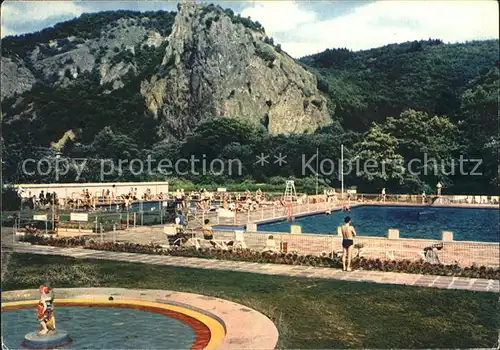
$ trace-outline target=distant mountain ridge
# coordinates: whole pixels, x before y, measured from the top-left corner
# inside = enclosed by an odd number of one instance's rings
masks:
[[[475,41],[457,44],[444,44],[440,39],[430,39],[399,44],[393,44],[373,49],[354,52],[346,49],[329,49],[318,54],[304,57],[299,59],[319,76],[318,86],[321,91],[328,95],[335,107],[335,114],[347,129],[365,131],[373,121],[380,122],[389,116],[399,115],[406,107],[438,115],[445,115],[456,121],[460,121],[460,96],[475,78],[486,73],[491,69],[497,67],[500,57],[498,40]]]
[[[345,49],[328,49],[321,53],[294,60],[266,32],[261,24],[215,5],[201,6],[182,1],[177,12],[154,12],[110,11],[84,15],[36,33],[2,39],[2,146],[7,178],[19,179],[19,162],[34,154],[41,157],[56,148],[68,157],[128,157],[156,150],[163,156],[181,155],[207,142],[203,151],[222,158],[235,154],[250,161],[255,148],[277,151],[294,150],[295,154],[315,153],[318,146],[335,155],[341,143],[366,154],[396,154],[404,159],[431,147],[440,158],[456,157],[459,151],[469,156],[483,158],[487,166],[485,183],[500,182],[495,163],[498,141],[498,78],[499,40],[476,41],[460,44],[445,44],[437,39],[410,42],[355,52]],[[272,175],[288,176],[284,168],[271,170],[264,176],[263,169],[249,166],[250,177],[262,180]],[[427,183],[436,179],[423,178],[418,180],[406,179],[405,188],[418,191]],[[395,126],[415,126],[415,140],[404,139]],[[470,177],[464,188],[483,188],[482,179]],[[298,172],[301,165],[290,162],[288,170]],[[375,187],[372,179],[365,180]]]

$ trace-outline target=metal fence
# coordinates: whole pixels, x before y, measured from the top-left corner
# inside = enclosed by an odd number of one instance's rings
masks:
[[[153,211],[144,210],[142,211],[125,211],[111,212],[107,211],[85,212],[88,216],[88,220],[84,222],[71,220],[71,214],[74,212],[65,211],[61,211],[57,213],[53,211],[42,211],[36,210],[24,211],[10,215],[3,219],[2,226],[7,227],[17,227],[17,230],[30,232],[43,233],[56,233],[60,235],[73,232],[90,233],[95,233],[106,232],[114,230],[124,230],[140,226],[161,225],[172,222],[175,215],[174,209],[170,208],[168,209],[163,208]]]
[[[65,232],[70,233],[76,230],[81,233],[96,233],[135,228],[142,226],[161,225],[173,222],[178,203],[159,200],[160,201],[137,202],[124,210],[118,205],[101,206],[99,210],[89,211],[79,210],[53,206],[48,206],[44,209],[30,209],[15,213],[9,217],[3,216],[2,226],[12,227],[16,219],[20,230],[28,227],[39,232],[54,232],[54,227],[58,228],[57,233],[61,234]],[[435,199],[426,198],[420,195],[387,195],[383,198],[377,194],[344,194],[344,199],[340,199],[340,194],[331,195],[301,196],[292,204],[283,207],[277,199],[280,194],[269,194],[257,207],[243,208],[232,210],[220,208],[221,201],[208,202],[191,200],[185,205],[183,210],[191,227],[201,226],[206,218],[210,219],[212,224],[245,225],[268,220],[278,220],[296,217],[324,211],[339,209],[346,205],[351,207],[368,203],[391,203],[415,205],[420,204],[428,204]],[[440,204],[461,205],[473,206],[478,205],[495,206],[498,201],[498,196],[440,196]],[[71,221],[71,212],[88,213],[88,221],[84,223]],[[228,198],[234,198],[242,194],[231,193]],[[40,220],[35,218],[46,215],[46,220]],[[199,204],[205,203],[204,208]]]
[[[456,241],[447,241],[423,239],[413,239],[407,238],[391,239],[383,237],[359,236],[354,239],[354,256],[385,260],[425,260],[429,257],[427,252],[432,251],[436,260],[443,264],[458,264],[463,267],[475,264],[479,266],[500,267],[500,243]],[[334,234],[294,234],[279,232],[243,232],[243,239],[246,247],[255,251],[263,251],[268,249],[270,239],[274,241],[277,251],[288,253],[293,252],[305,255],[326,255],[342,253],[342,237]],[[102,242],[130,242],[142,244],[147,244],[151,243],[168,246],[168,237],[165,232],[165,226],[137,226],[124,230],[113,229],[107,232],[101,231],[90,233],[72,234],[79,236],[86,236]],[[19,220],[12,227],[13,236],[2,234],[2,245],[9,245],[16,242],[25,233],[20,229]],[[213,231],[214,240],[226,242],[237,240],[236,231]],[[186,230],[201,246],[212,247],[204,238],[202,230],[197,229]]]
[[[248,210],[234,211],[225,210],[225,211],[214,212],[199,210],[194,210],[192,216],[201,224],[205,218],[209,218],[212,223],[232,225],[244,225],[257,222],[261,223],[270,220],[279,220],[301,216],[316,213],[336,210],[341,209],[346,207],[350,209],[356,206],[366,204],[391,204],[393,203],[401,205],[421,205],[421,199],[416,196],[402,196],[386,197],[385,202],[377,195],[359,195],[359,196],[343,201],[337,198],[322,196],[318,196],[312,200],[310,198],[305,203],[297,202],[288,207],[274,204],[262,205],[257,208]],[[448,202],[444,204],[458,205],[463,203],[450,202],[453,198],[444,197]],[[486,205],[495,207],[495,204],[476,204],[479,205]],[[474,204],[465,204],[469,206],[474,206]]]
[[[443,264],[458,264],[462,266],[470,266],[474,264],[481,266],[500,267],[500,243],[457,241],[447,241],[423,239],[413,239],[407,238],[391,239],[383,237],[359,236],[354,239],[354,256],[385,260],[426,260],[428,251],[434,252],[439,262]],[[342,237],[337,235],[313,234],[292,234],[280,232],[243,232],[245,246],[255,251],[264,251],[268,245],[270,236],[275,243],[277,250],[285,253],[294,252],[304,255],[314,255],[318,256],[342,253]],[[131,242],[143,244],[152,243],[162,245],[168,245],[168,240],[163,227],[136,227],[138,228],[123,232],[107,232],[102,237],[98,235],[94,237],[98,240],[120,242]],[[226,242],[237,240],[235,231],[216,231],[212,232],[215,240]],[[210,247],[209,243],[204,239],[202,230],[186,230],[203,246]]]

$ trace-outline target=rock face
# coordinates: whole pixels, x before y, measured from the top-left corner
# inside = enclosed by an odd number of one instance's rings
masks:
[[[1,57],[1,82],[2,86],[1,91],[1,97],[2,99],[13,96],[15,93],[19,94],[24,92],[30,90],[35,83],[36,79],[32,72],[27,68],[21,60],[16,60],[11,58]]]
[[[41,107],[30,101],[30,91],[36,82],[45,88],[68,90],[73,86],[85,86],[87,94],[112,94],[114,90],[124,89],[144,100],[146,108],[141,103],[135,112],[157,119],[151,132],[158,132],[164,139],[182,139],[204,119],[210,117],[227,116],[241,119],[256,125],[263,125],[270,133],[294,133],[313,132],[319,127],[331,123],[326,99],[318,92],[316,78],[266,37],[260,25],[234,15],[231,11],[211,5],[203,7],[193,3],[181,2],[179,12],[142,14],[124,12],[119,19],[112,13],[90,16],[76,30],[62,31],[31,37],[8,40],[2,53],[2,99],[25,92],[14,102],[4,106],[4,122],[25,118],[35,120]],[[88,33],[93,24],[101,26]]]
[[[183,2],[180,6],[159,72],[148,81],[144,81],[141,87],[141,92],[145,98],[148,109],[161,120],[162,133],[181,138],[203,118],[218,116],[227,116],[243,119],[255,124],[262,124],[272,133],[293,133],[312,132],[321,126],[327,125],[330,120],[325,98],[317,91],[316,78],[285,53],[264,41],[265,34],[246,27],[240,23],[233,23],[232,19],[222,11],[209,11],[193,3]]]
[[[101,85],[110,83],[112,90],[124,87],[123,78],[130,71],[135,74],[137,70],[133,63],[115,59],[129,51],[133,56],[135,45],[159,46],[165,39],[158,31],[148,28],[145,23],[149,19],[138,20],[130,19],[120,19],[112,23],[95,38],[87,40],[75,37],[62,38],[48,42],[38,42],[34,49],[26,53],[25,60],[14,57],[2,57],[2,99],[30,90],[37,80],[54,86],[67,85],[84,73],[90,73],[96,70],[99,74],[99,80]]]

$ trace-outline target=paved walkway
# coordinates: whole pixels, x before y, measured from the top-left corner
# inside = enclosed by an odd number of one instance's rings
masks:
[[[209,259],[177,257],[131,253],[124,253],[92,250],[80,248],[64,248],[45,246],[38,246],[22,244],[15,244],[14,252],[66,256],[77,258],[111,260],[169,266],[193,268],[223,270],[286,276],[352,281],[430,287],[487,292],[500,292],[500,280],[477,279],[457,277],[439,276],[400,273],[356,270],[351,272],[344,272],[338,269],[302,266],[294,266],[278,264],[267,264]]]

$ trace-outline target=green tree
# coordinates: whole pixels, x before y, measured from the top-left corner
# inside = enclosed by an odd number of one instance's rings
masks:
[[[237,119],[226,117],[209,118],[203,121],[197,126],[192,135],[188,136],[182,148],[182,153],[184,156],[189,155],[195,155],[199,157],[205,155],[207,159],[213,159],[219,156],[225,147],[232,143],[238,143],[241,145],[252,144],[256,144],[263,133],[254,126]]]
[[[470,83],[469,87],[463,94],[461,100],[461,114],[463,121],[460,125],[465,139],[467,159],[481,159],[483,166],[479,169],[482,174],[481,176],[468,176],[467,179],[466,189],[470,192],[482,193],[498,191],[499,177],[499,171],[498,167],[499,161],[498,144],[499,146],[498,94],[499,68],[495,67],[489,70],[484,74],[479,76]]]
[[[385,130],[381,125],[374,123],[370,129],[364,136],[363,140],[357,145],[356,153],[358,158],[354,160],[357,173],[362,183],[363,187],[373,190],[378,190],[383,187],[391,188],[398,188],[402,182],[404,177],[404,161],[402,155],[397,152],[399,143],[397,138]]]
[[[0,209],[3,211],[13,211],[20,210],[21,202],[21,198],[15,188],[7,185],[2,184],[1,193],[1,207]]]
[[[461,100],[461,115],[464,121],[465,134],[473,149],[477,150],[481,150],[485,143],[489,142],[490,137],[498,136],[498,84],[500,77],[498,68],[494,67],[484,75],[478,77],[472,81],[469,87],[463,94]]]
[[[96,135],[90,146],[91,152],[98,158],[118,160],[119,159],[126,159],[130,160],[138,155],[138,147],[132,139],[126,135],[114,132],[110,127],[106,126],[103,130]]]
[[[456,172],[455,168],[458,164],[454,158],[459,147],[458,138],[458,129],[447,117],[441,116],[429,116],[427,113],[410,109],[403,112],[396,118],[392,117],[388,118],[382,126],[383,130],[397,139],[397,146],[396,151],[405,158],[406,169],[410,171],[425,183],[449,182],[448,176]],[[411,182],[417,182],[413,178]]]

